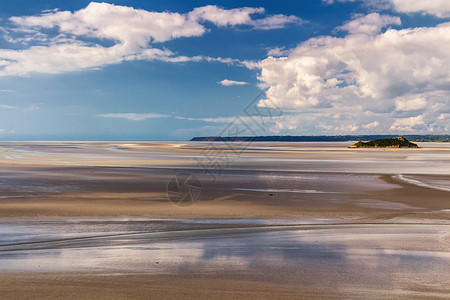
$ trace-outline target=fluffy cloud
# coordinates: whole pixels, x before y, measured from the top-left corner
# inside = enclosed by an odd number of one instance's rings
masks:
[[[404,98],[405,97],[396,100],[396,107],[397,111],[410,111],[419,110],[423,109],[427,107],[427,102],[425,98],[414,96],[416,97],[414,97],[410,99]]]
[[[374,121],[374,122],[362,125],[363,128],[370,129],[374,129],[380,125],[381,124],[377,121]]]
[[[276,57],[282,56],[289,55],[289,50],[287,50],[283,47],[275,47],[277,48],[270,49],[267,53],[268,56],[278,56]]]
[[[401,21],[399,17],[395,17],[386,15],[381,15],[377,13],[372,13],[365,16],[358,16],[351,21],[347,22],[342,26],[338,27],[339,30],[343,30],[348,32],[352,34],[356,34],[360,33],[365,34],[371,34],[369,35],[378,34],[381,30],[381,29],[391,24],[397,25],[401,25]]]
[[[418,13],[431,15],[435,16],[439,18],[446,18],[450,17],[450,1],[446,0],[323,0],[323,2],[328,4],[332,4],[336,2],[363,2],[368,5],[375,8],[382,9],[391,9],[398,12],[403,13]]]
[[[190,20],[197,22],[204,21],[208,21],[213,23],[218,26],[226,26],[247,25],[251,26],[255,29],[265,30],[282,28],[286,26],[286,24],[292,23],[302,24],[303,20],[295,16],[287,16],[279,14],[257,19],[252,19],[250,15],[264,13],[264,8],[253,8],[247,7],[227,10],[211,5],[196,8],[188,14]]]
[[[231,59],[211,58],[204,56],[188,57],[182,56],[178,57],[171,50],[154,48],[154,46],[176,38],[202,36],[207,30],[203,23],[211,22],[217,26],[247,26],[254,29],[271,29],[283,27],[290,23],[301,23],[300,19],[293,16],[276,15],[255,19],[251,15],[264,13],[264,8],[252,8],[246,7],[227,10],[213,5],[197,8],[186,14],[171,12],[153,12],[105,3],[98,3],[92,2],[85,8],[74,12],[66,11],[50,11],[37,16],[11,17],[10,21],[13,25],[8,29],[2,28],[6,40],[13,43],[20,43],[31,46],[22,50],[10,49],[0,49],[0,76],[23,76],[34,72],[45,73],[58,73],[96,68],[111,64],[119,63],[125,60],[145,59],[150,60],[161,60],[169,62],[200,61],[200,60],[224,62],[228,63]],[[45,33],[56,29],[56,35],[51,36]],[[104,46],[104,41],[113,42],[113,46]]]
[[[420,12],[420,13],[433,15],[440,18],[446,18],[450,17],[450,1],[446,0],[391,0],[394,10],[405,13],[409,13]]]
[[[146,11],[123,6],[119,6],[105,3],[98,3],[92,2],[85,8],[73,13],[68,11],[54,12],[47,13],[39,16],[19,17],[13,17],[9,19],[14,23],[24,28],[31,28],[35,27],[44,28],[57,28],[61,33],[115,40],[130,47],[134,47],[138,46],[145,47],[151,39],[157,42],[163,42],[173,38],[182,37],[198,36],[204,33],[205,29],[202,25],[196,22],[189,21],[186,16],[176,13],[165,12],[161,13]]]
[[[237,81],[225,79],[219,82],[218,83],[224,86],[243,85],[247,85],[249,83],[241,81]]]
[[[326,36],[311,39],[290,50],[289,55],[284,57],[269,57],[259,62],[261,87],[268,88],[266,95],[268,100],[262,100],[260,104],[269,106],[273,103],[288,112],[303,113],[297,117],[291,117],[278,121],[290,127],[303,128],[315,126],[315,132],[321,131],[329,133],[347,133],[357,129],[383,132],[414,129],[424,132],[440,132],[448,130],[448,120],[437,118],[450,110],[449,94],[450,88],[450,45],[450,23],[444,23],[434,27],[405,29],[399,30],[389,29],[382,33],[377,33],[381,27],[398,21],[394,18],[372,14],[353,20],[341,27],[351,32],[342,38]],[[368,27],[357,31],[351,22],[364,23]]]
[[[404,131],[410,131],[419,129],[419,131],[424,124],[425,124],[424,119],[425,118],[421,115],[419,116],[402,119],[396,120],[392,126],[391,125],[391,129],[395,130]]]
[[[97,115],[98,117],[109,118],[113,118],[126,119],[134,121],[141,121],[149,119],[159,118],[163,118],[168,117],[168,115],[152,113],[108,113],[106,114],[101,114]]]
[[[232,26],[245,24],[250,25],[253,21],[250,15],[258,13],[259,14],[264,13],[264,8],[253,8],[247,7],[227,10],[211,5],[202,7],[196,8],[191,12],[189,14],[189,19],[195,22],[204,21],[208,21],[213,23],[218,26]]]

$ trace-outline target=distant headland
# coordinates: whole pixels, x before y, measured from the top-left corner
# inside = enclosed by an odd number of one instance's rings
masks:
[[[401,137],[403,136],[395,138],[375,139],[368,142],[364,142],[360,141],[356,143],[349,147],[350,148],[419,148],[418,145],[409,141],[404,137]]]
[[[198,137],[191,138],[191,141],[227,142],[240,142],[244,141],[259,142],[335,142],[358,141],[369,141],[377,139],[396,139],[400,135],[345,135],[327,136],[322,136],[232,136],[226,137],[220,136]],[[450,142],[450,135],[405,135],[403,137],[410,141],[419,142]]]

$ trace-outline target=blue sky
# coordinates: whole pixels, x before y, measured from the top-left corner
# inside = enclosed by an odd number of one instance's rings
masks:
[[[268,92],[254,105],[283,111],[283,115],[266,118],[263,129],[254,127],[253,133],[268,135],[365,134],[396,133],[401,134],[422,133],[449,134],[450,100],[450,5],[448,1],[365,0],[251,1],[211,1],[109,1],[105,3],[85,1],[6,1],[0,0],[0,140],[187,140],[194,136],[217,135],[237,116],[250,123],[243,109],[264,89]]]

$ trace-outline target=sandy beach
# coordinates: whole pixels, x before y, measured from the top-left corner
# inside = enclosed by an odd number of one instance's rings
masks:
[[[4,299],[55,298],[79,299],[88,298],[152,298],[156,299],[217,298],[365,298],[446,298],[448,294],[450,255],[450,145],[443,143],[419,143],[420,149],[348,149],[349,143],[255,143],[245,145],[213,143],[114,142],[1,142],[0,147],[0,291]],[[173,192],[174,182],[195,178],[190,187],[178,194]]]

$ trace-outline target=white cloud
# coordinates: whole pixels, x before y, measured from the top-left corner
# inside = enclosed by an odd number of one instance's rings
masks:
[[[246,60],[245,60],[241,62],[240,63],[247,68],[252,70],[253,69],[259,69],[260,67],[260,63],[256,61]]]
[[[152,113],[108,113],[106,114],[101,114],[97,115],[98,117],[109,118],[113,118],[126,119],[136,121],[141,121],[149,119],[170,117],[168,115]]]
[[[255,14],[261,14],[265,12],[264,8],[252,8],[248,7],[232,9],[228,10],[212,5],[196,8],[188,14],[189,19],[195,21],[193,22],[207,21],[211,22],[218,26],[225,26],[248,25],[259,30],[264,30],[284,28],[288,24],[302,24],[303,20],[300,18],[292,15],[288,16],[279,14],[273,15],[258,19],[252,19],[250,15]]]
[[[332,4],[336,2],[363,2],[367,5],[374,8],[381,9],[391,9],[397,12],[404,13],[418,13],[431,15],[435,16],[439,18],[446,18],[450,17],[450,1],[446,0],[323,0],[324,3],[328,4]]]
[[[446,18],[450,17],[450,1],[446,0],[390,0],[394,8],[397,12],[408,13],[420,12],[420,13],[433,15],[440,18]]]
[[[178,56],[173,52],[167,49],[162,50],[153,48],[149,49],[142,50],[139,54],[126,57],[126,60],[158,60],[162,61],[175,63],[194,62],[206,61],[207,62],[215,62],[227,64],[232,65],[245,66],[246,68],[247,63],[238,59],[217,57],[213,57],[201,55],[193,56]]]
[[[374,121],[374,122],[367,124],[361,126],[364,128],[369,129],[373,129],[379,126],[381,124],[377,121]]]
[[[14,130],[8,130],[0,128],[0,135],[7,134],[14,134]]]
[[[450,110],[449,94],[450,88],[450,38],[450,23],[444,23],[434,27],[396,30],[390,29],[383,33],[376,33],[382,25],[395,20],[384,22],[382,16],[373,15],[379,26],[340,38],[329,36],[313,38],[292,49],[287,57],[268,57],[257,64],[261,71],[259,77],[261,88],[268,88],[266,94],[268,101],[263,99],[260,103],[271,107],[271,102],[286,111],[301,113],[298,118],[287,117],[277,122],[284,123],[283,128],[292,127],[294,121],[298,131],[329,133],[342,133],[354,131],[357,126],[359,130],[374,130],[380,133],[409,128],[424,132],[440,132],[448,130],[448,120],[441,120],[437,118]],[[368,20],[361,16],[359,20]]]
[[[236,117],[214,117],[216,118],[209,117],[201,118],[183,117],[178,117],[177,115],[176,119],[180,119],[192,121],[199,121],[211,123],[230,123],[236,120]],[[249,119],[249,117],[239,117],[240,119],[245,118]]]
[[[351,133],[357,131],[359,128],[360,127],[354,124],[349,124],[347,125],[342,125],[339,127],[335,128],[336,131],[343,132],[347,132]]]
[[[269,50],[267,53],[268,56],[275,56],[277,57],[289,55],[290,51],[285,49],[284,47],[276,47],[274,48]]]
[[[249,116],[241,116],[235,117],[237,116],[229,117],[203,117],[199,118],[187,117],[183,117],[177,116],[174,118],[179,119],[193,121],[200,121],[210,123],[229,123],[236,122],[242,126],[255,127],[256,125],[253,118]],[[279,117],[269,117],[265,116],[267,117],[260,117],[263,118],[265,123],[270,122],[273,120],[277,119]]]
[[[303,24],[304,22],[301,18],[291,15],[292,16],[287,16],[279,14],[260,19],[254,20],[251,23],[255,29],[263,30],[276,29],[284,28],[287,24]]]
[[[218,83],[224,86],[243,85],[247,85],[249,83],[242,81],[237,81],[225,79],[219,82]]]
[[[164,12],[160,13],[156,12],[150,12],[130,7],[114,5],[113,4],[92,2],[85,8],[74,12],[64,11],[51,12],[39,16],[19,17],[11,17],[10,20],[17,25],[26,28],[58,28],[60,33],[68,34],[72,34],[76,36],[87,36],[118,41],[126,47],[134,48],[138,46],[145,47],[150,40],[157,42],[163,42],[174,38],[196,36],[202,35],[206,29],[199,23],[190,21],[186,16],[178,13]]]
[[[253,8],[247,7],[227,10],[213,5],[207,5],[209,6],[200,7],[196,8],[188,14],[188,18],[194,22],[207,21],[211,22],[218,26],[233,26],[245,24],[251,24],[253,21],[250,15],[255,14],[261,14],[265,12],[264,8]]]
[[[381,30],[383,28],[387,26],[392,24],[397,25],[401,25],[401,21],[399,17],[395,17],[387,15],[381,15],[377,13],[373,13],[364,16],[358,15],[352,20],[337,28],[348,32],[351,34],[367,34],[371,35],[378,34]]]
[[[423,115],[419,115],[419,116],[396,120],[392,126],[391,127],[392,130],[407,131],[412,131],[425,124]]]
[[[2,104],[1,103],[0,108],[7,109],[13,109],[17,107],[9,105]]]
[[[427,104],[427,103],[426,99],[419,97],[414,97],[409,99],[401,98],[397,100],[396,101],[396,109],[399,111],[409,111],[420,110],[426,108]]]
[[[227,10],[211,5],[194,9],[190,13],[183,14],[172,12],[153,12],[105,3],[92,2],[86,8],[73,12],[52,10],[37,16],[10,17],[13,27],[8,29],[2,28],[3,31],[7,31],[6,40],[15,43],[27,44],[33,41],[33,45],[22,50],[8,49],[0,49],[0,76],[24,76],[34,72],[53,74],[88,69],[93,69],[127,60],[145,59],[150,60],[160,60],[170,62],[205,61],[229,62],[236,63],[234,60],[225,58],[212,58],[205,56],[188,57],[184,56],[176,56],[172,51],[165,49],[157,49],[152,46],[175,38],[201,36],[208,30],[201,24],[208,21],[218,26],[248,26],[254,29],[269,29],[280,28],[290,23],[300,23],[300,19],[294,16],[275,15],[257,19],[252,18],[252,14],[263,14],[265,9],[244,7]],[[114,45],[106,47],[101,44],[102,40],[114,41]],[[57,32],[53,37],[43,33],[54,28]]]
[[[440,120],[445,120],[449,119],[450,121],[450,113],[443,113],[439,115],[438,118]]]
[[[37,103],[33,104],[27,107],[26,110],[29,111],[36,111],[40,110],[40,105],[42,105],[42,103]]]
[[[208,128],[208,135],[216,135],[219,133],[224,136],[229,135],[246,136],[265,135],[276,134],[280,131],[276,128],[278,120],[280,120],[280,116],[271,115],[259,116],[256,119],[255,116],[241,115],[243,116],[223,117],[186,117],[176,116],[173,118],[189,121],[211,123],[203,128],[204,129]],[[202,129],[198,127],[199,131]],[[183,128],[181,131],[185,131]]]

